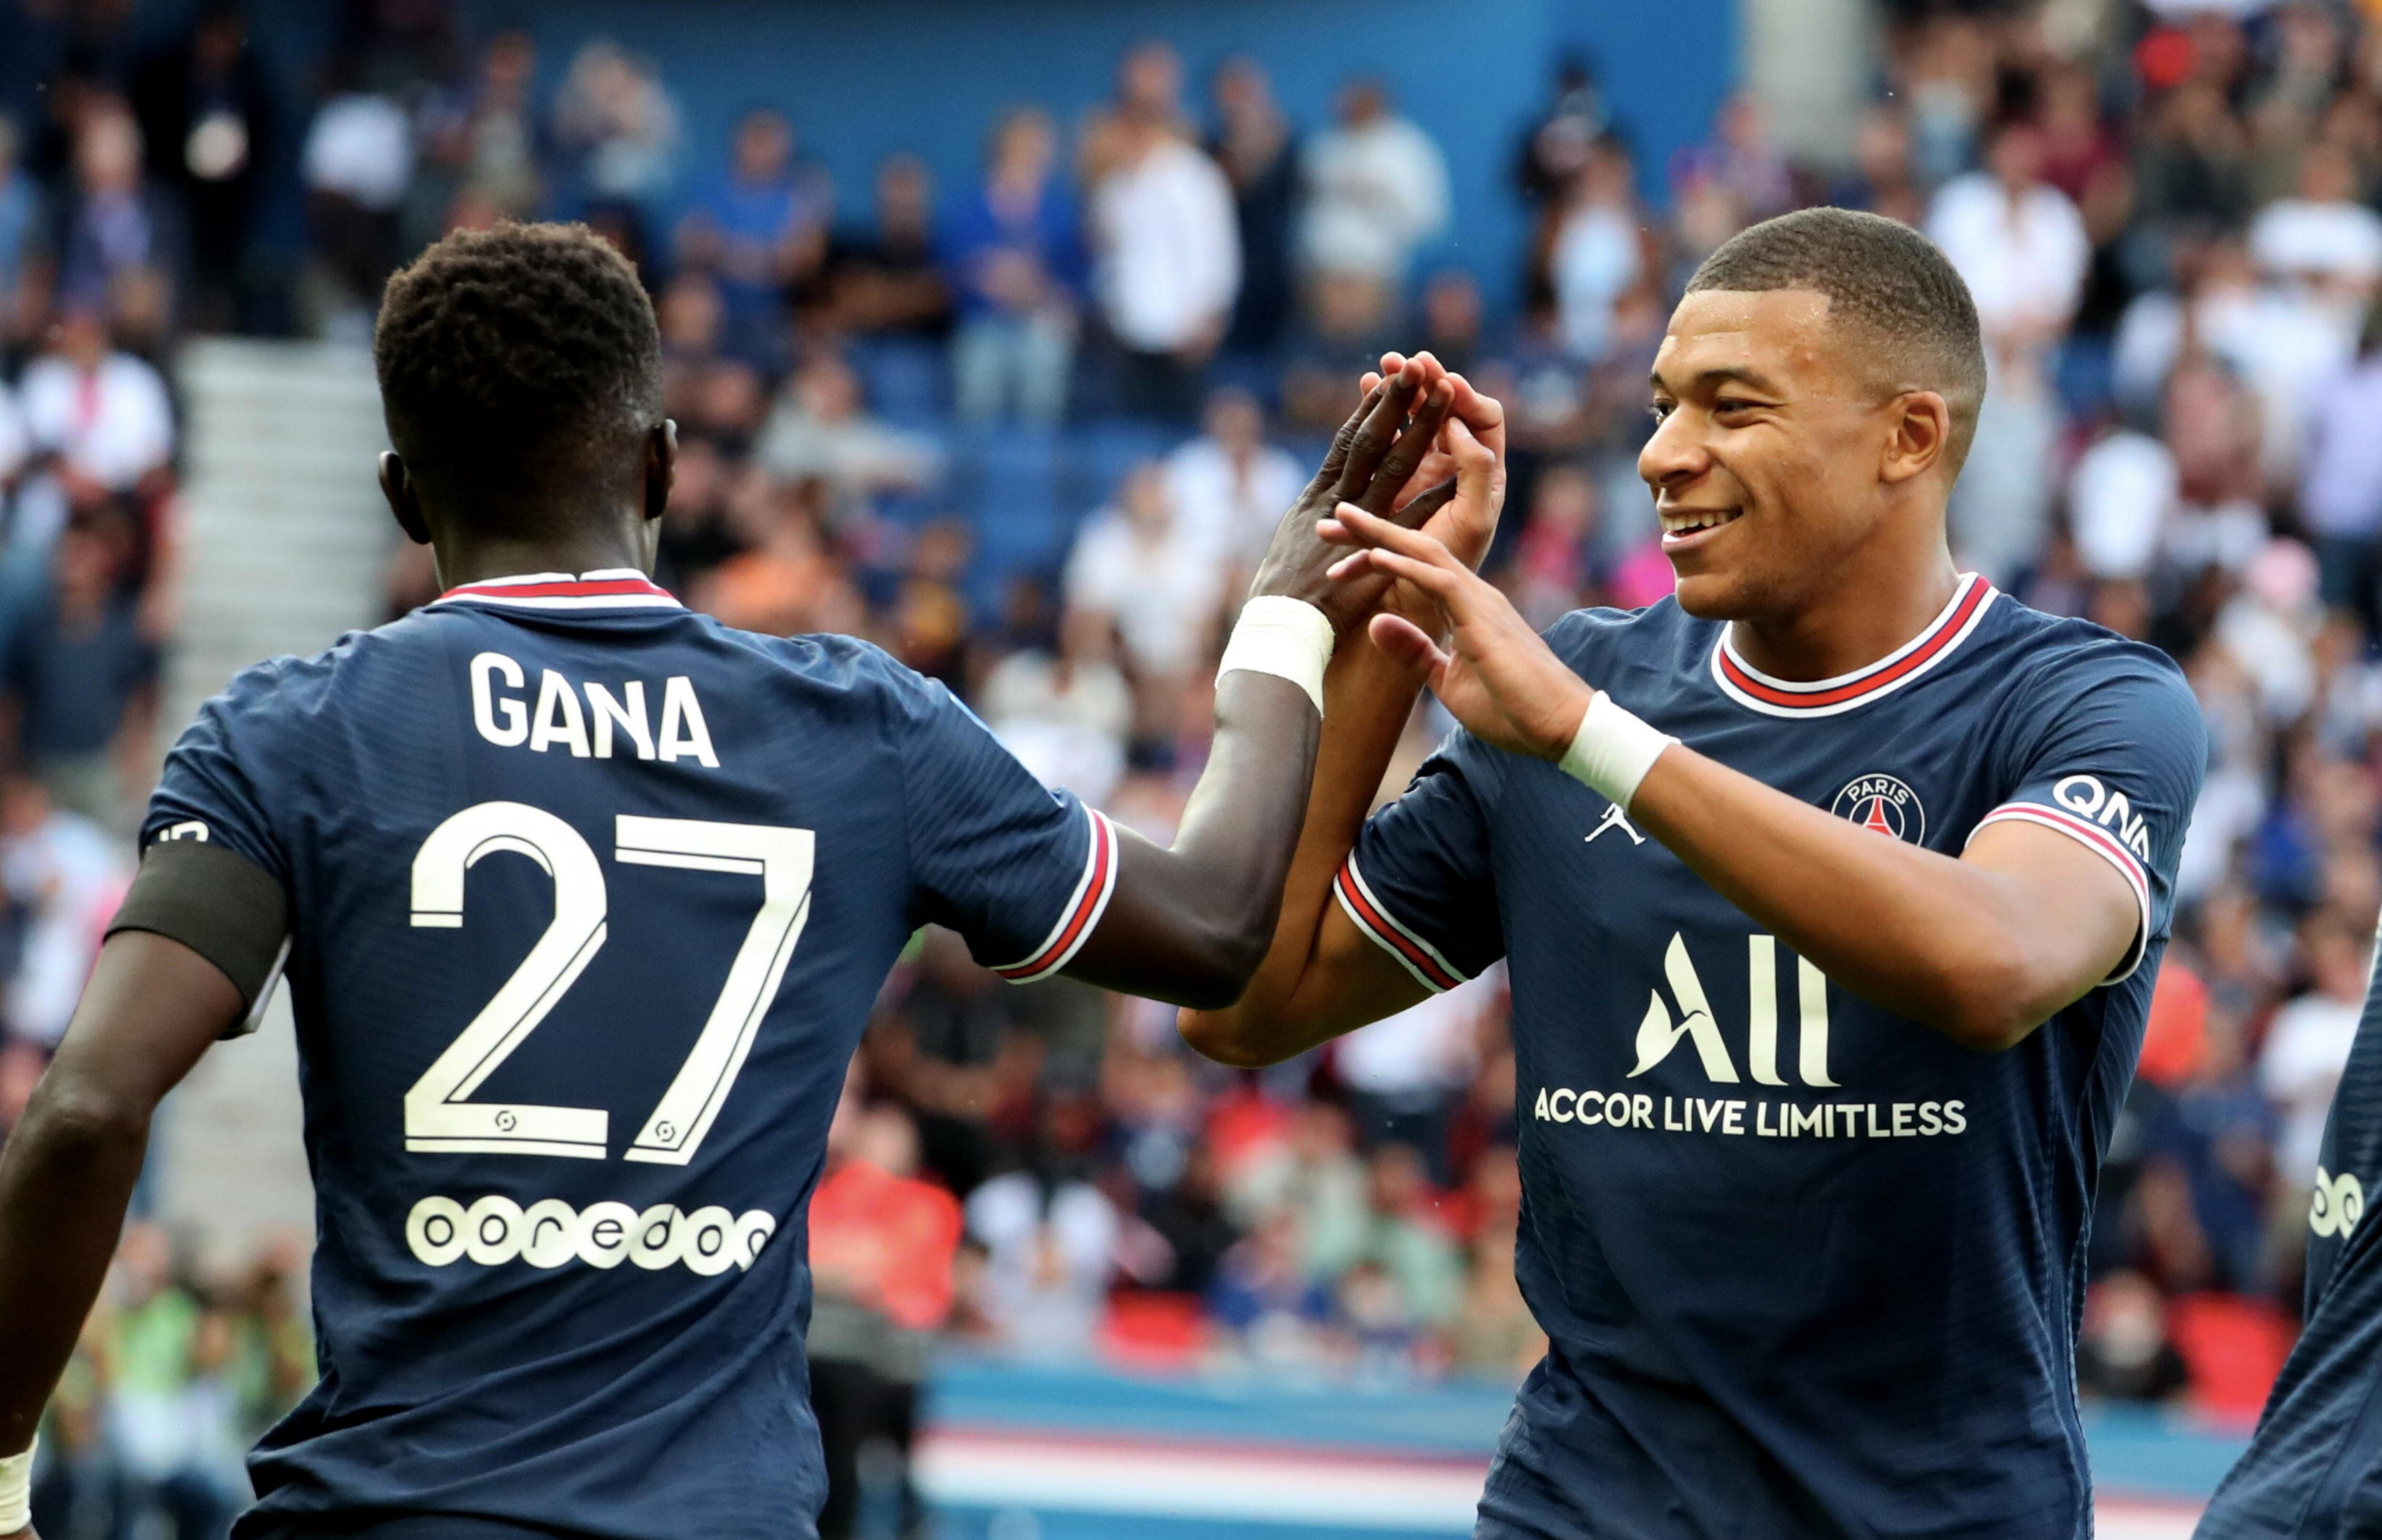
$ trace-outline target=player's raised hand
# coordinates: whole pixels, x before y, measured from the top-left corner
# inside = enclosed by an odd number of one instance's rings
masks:
[[[1322,536],[1361,547],[1332,567],[1335,580],[1356,581],[1384,575],[1430,600],[1446,624],[1445,646],[1404,614],[1383,612],[1369,621],[1369,639],[1385,654],[1426,674],[1430,687],[1444,706],[1477,738],[1510,752],[1559,761],[1573,742],[1594,691],[1555,656],[1501,592],[1480,578],[1428,531],[1410,530],[1352,506],[1342,506]]]
[[[1492,471],[1488,478],[1459,490],[1455,498],[1424,523],[1402,517],[1400,521],[1426,529],[1468,566],[1477,569],[1489,552],[1506,489],[1506,423],[1502,402],[1477,390],[1462,373],[1444,373],[1455,388],[1450,423],[1461,422],[1471,434],[1477,451],[1486,452]],[[1460,465],[1451,431],[1445,430],[1418,470],[1408,488],[1410,495],[1439,486],[1456,475]],[[1368,373],[1361,379],[1361,387],[1369,393],[1383,377],[1395,374],[1406,361],[1403,355],[1394,352],[1382,354],[1381,373]],[[1442,368],[1436,357],[1426,350],[1414,356],[1434,371]]]
[[[1453,480],[1401,500],[1437,443],[1457,395],[1435,362],[1409,359],[1386,378],[1376,379],[1358,407],[1339,431],[1320,470],[1280,523],[1258,570],[1250,594],[1295,597],[1319,606],[1342,635],[1371,615],[1391,585],[1388,576],[1363,576],[1335,581],[1329,572],[1339,554],[1319,532],[1319,527],[1344,503],[1418,525],[1427,520],[1458,496],[1459,483]]]

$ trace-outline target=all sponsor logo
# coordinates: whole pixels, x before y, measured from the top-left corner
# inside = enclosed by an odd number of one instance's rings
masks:
[[[1739,1083],[1740,1074],[1683,937],[1676,931],[1664,955],[1664,975],[1676,1008],[1676,1014],[1660,989],[1653,990],[1634,1040],[1637,1060],[1627,1078],[1642,1076],[1667,1058],[1683,1039],[1690,1043],[1707,1079],[1717,1083]],[[1757,933],[1748,937],[1749,992],[1745,1047],[1748,1072],[1756,1083],[1776,1086],[1789,1083],[1780,1073],[1779,972],[1775,937]],[[1795,1069],[1804,1085],[1834,1088],[1838,1082],[1828,1074],[1828,1020],[1825,977],[1807,959],[1796,958],[1797,1030]]]
[[[1897,776],[1872,772],[1854,778],[1839,791],[1830,810],[1837,816],[1847,818],[1871,830],[1914,844],[1924,843],[1925,819],[1924,808],[1914,790]]]

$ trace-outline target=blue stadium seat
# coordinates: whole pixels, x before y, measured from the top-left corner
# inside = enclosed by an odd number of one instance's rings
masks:
[[[848,357],[861,382],[864,397],[875,414],[898,426],[939,430],[947,419],[950,393],[945,348],[939,343],[910,337],[872,337],[856,340],[849,347]]]

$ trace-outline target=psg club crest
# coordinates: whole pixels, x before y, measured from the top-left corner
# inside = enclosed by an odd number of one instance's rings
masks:
[[[1924,808],[1914,791],[1905,782],[1890,775],[1868,773],[1848,783],[1836,795],[1831,812],[1878,833],[1916,844],[1923,842],[1925,825]]]

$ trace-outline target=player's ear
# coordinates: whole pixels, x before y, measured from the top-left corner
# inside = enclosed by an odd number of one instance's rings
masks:
[[[1889,402],[1886,409],[1891,431],[1881,463],[1881,479],[1888,484],[1900,484],[1923,475],[1942,460],[1950,442],[1951,418],[1947,402],[1940,393],[1922,390],[1903,393]]]
[[[645,516],[650,521],[658,519],[667,509],[674,480],[678,446],[675,420],[665,419],[647,436],[645,481]]]
[[[394,449],[382,452],[378,459],[378,482],[394,519],[410,540],[416,544],[429,544],[433,537],[420,504],[418,493],[399,455]]]

